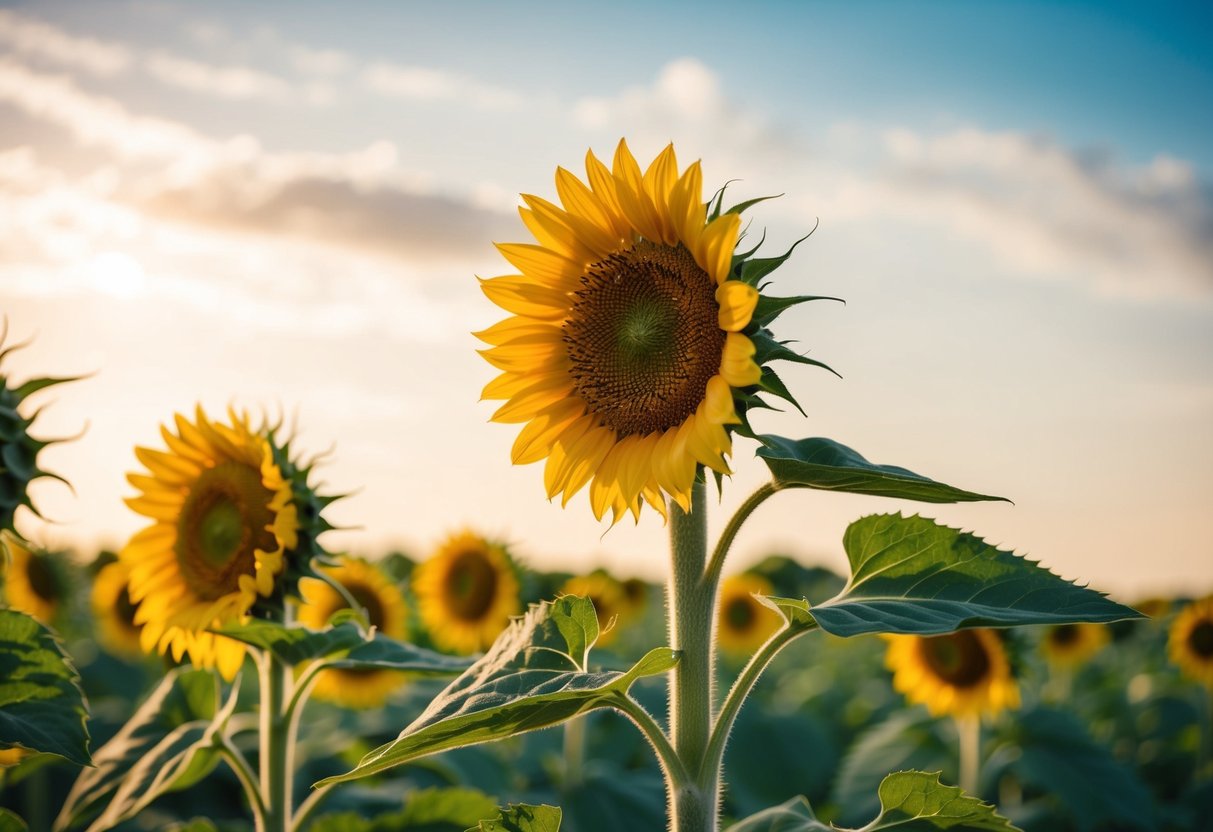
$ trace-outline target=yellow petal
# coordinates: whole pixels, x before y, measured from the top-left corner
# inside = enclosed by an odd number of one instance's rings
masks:
[[[605,239],[612,241],[617,248],[622,242],[622,238],[619,232],[620,225],[618,203],[614,193],[613,182],[608,198],[599,195],[569,171],[558,167],[556,174],[556,187],[559,198],[566,211],[596,228]]]
[[[592,418],[584,416],[585,404],[578,398],[571,398],[565,401],[552,405],[534,418],[522,429],[512,447],[511,459],[514,464],[529,464],[548,456],[554,443],[559,440],[567,445],[579,438],[595,422]]]
[[[703,232],[706,219],[706,207],[702,200],[702,175],[700,162],[696,161],[687,169],[671,191],[668,202],[671,222],[679,239],[689,251],[695,252],[699,245],[699,239]]]
[[[548,406],[567,399],[573,389],[572,379],[565,374],[549,374],[539,378],[527,387],[514,395],[492,415],[492,421],[503,423],[514,423],[528,421]]]
[[[509,262],[517,268],[527,277],[553,288],[573,288],[584,269],[584,264],[573,260],[563,255],[538,245],[518,243],[495,243],[496,247]]]
[[[716,300],[719,305],[718,320],[720,328],[729,332],[738,332],[743,329],[750,323],[759,298],[759,292],[753,287],[740,281],[729,280],[720,284],[715,293]]]
[[[727,332],[720,369],[720,374],[731,387],[744,387],[757,384],[763,372],[753,358],[756,352],[753,342],[747,337],[736,332]]]
[[[732,389],[721,375],[711,377],[707,383],[703,405],[704,415],[714,424],[719,425],[740,423],[740,419],[737,417],[732,395]],[[727,444],[724,449],[727,453]]]
[[[672,223],[668,201],[670,193],[678,179],[676,156],[672,142],[653,160],[643,177],[643,187],[655,210],[656,217],[662,233],[661,241],[669,245],[677,244],[676,226]]]
[[[624,215],[618,196],[616,180],[609,169],[591,151],[587,151],[586,162],[587,178],[594,195],[601,203],[617,234],[627,242],[631,242],[633,230]],[[557,185],[559,194],[560,184],[560,175],[558,171]]]
[[[534,342],[540,340],[560,340],[563,334],[562,329],[552,323],[520,316],[511,316],[484,330],[473,333],[475,337],[493,346],[501,346],[516,340],[527,342]]]
[[[598,224],[571,213],[539,197],[523,195],[524,199],[534,213],[535,219],[549,229],[552,233],[566,234],[588,255],[573,259],[586,263],[600,258],[614,251],[618,246],[619,241],[615,235]]]
[[[555,321],[562,320],[567,314],[571,304],[567,291],[540,286],[522,276],[511,275],[481,280],[480,287],[486,296],[494,303],[509,312],[537,319]]]
[[[625,140],[621,140],[616,152],[612,169],[616,184],[616,191],[625,216],[629,222],[641,236],[653,241],[663,240],[662,228],[655,207],[644,188],[643,179],[639,166],[627,146]]]
[[[740,216],[736,214],[725,214],[712,221],[704,230],[700,237],[698,247],[694,252],[698,264],[719,284],[728,279],[733,253],[736,246],[738,233],[740,229]]]

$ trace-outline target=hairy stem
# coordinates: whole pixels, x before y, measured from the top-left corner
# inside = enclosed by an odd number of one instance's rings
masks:
[[[670,645],[681,654],[679,662],[671,671],[670,690],[670,731],[674,751],[687,772],[700,772],[708,747],[714,706],[714,614],[716,583],[703,580],[707,558],[707,534],[705,486],[698,480],[692,489],[692,513],[684,513],[676,503],[670,505],[671,556],[672,560],[669,587]],[[668,782],[672,832],[715,832],[717,827],[719,772],[707,782]]]
[[[959,739],[959,785],[965,793],[974,796],[979,796],[980,766],[980,717],[976,715],[960,716],[955,718]]]
[[[691,783],[689,775],[666,735],[650,714],[628,695],[622,694],[612,705],[629,717],[649,741],[661,763],[667,782],[670,786],[671,794]]]
[[[288,706],[292,699],[292,667],[267,650],[262,653],[259,660],[260,682],[260,748],[259,771],[262,798],[264,802],[265,832],[291,832],[292,784],[294,773],[294,721]]]
[[[265,808],[260,791],[258,787],[257,777],[246,759],[227,734],[223,733],[217,740],[219,754],[228,764],[239,780],[249,802],[254,818],[254,827],[259,832],[265,829],[266,822],[265,815]]]
[[[760,486],[738,509],[729,522],[718,541],[704,575],[704,583],[715,587],[718,583],[725,559],[739,530],[750,515],[760,504],[780,490],[773,481]]]

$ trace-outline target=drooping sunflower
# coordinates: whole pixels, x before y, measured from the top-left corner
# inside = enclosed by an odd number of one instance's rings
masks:
[[[1213,595],[1189,604],[1177,615],[1170,628],[1168,638],[1168,653],[1172,662],[1178,666],[1184,675],[1213,690]]]
[[[726,653],[738,655],[749,655],[759,648],[782,625],[779,614],[757,600],[754,595],[770,595],[774,592],[771,583],[762,576],[752,573],[742,573],[725,578],[721,583],[719,594],[717,634],[719,647]]]
[[[42,449],[60,440],[38,439],[29,433],[37,417],[37,411],[27,417],[22,415],[25,399],[41,390],[77,379],[48,377],[32,378],[20,384],[11,384],[8,376],[0,366],[0,530],[13,530],[16,511],[20,506],[38,516],[38,511],[30,498],[29,487],[34,480],[45,477],[62,481],[60,476],[38,468],[37,458]],[[3,347],[8,331],[6,317],[0,327],[0,365],[7,355],[25,346],[29,342]]]
[[[1006,708],[1017,708],[1020,702],[1018,686],[1012,674],[1006,651],[998,634],[988,629],[970,629],[938,636],[886,635],[888,642],[885,664],[894,673],[893,687],[913,703],[925,704],[933,716],[948,715],[959,717],[993,716]]]
[[[1055,667],[1069,669],[1075,668],[1085,663],[1101,650],[1110,641],[1110,632],[1106,625],[1086,622],[1051,625],[1045,629],[1041,642],[1041,649],[1047,661]]]
[[[3,571],[4,605],[26,613],[45,625],[52,626],[70,602],[72,590],[67,564],[61,556],[30,544],[7,530],[0,532],[0,546],[7,550],[7,565]]]
[[[412,587],[418,601],[420,616],[433,642],[443,649],[464,653],[482,650],[489,646],[509,623],[510,616],[520,613],[519,586],[511,560],[504,547],[469,531],[454,534],[444,541],[433,556],[415,568]]]
[[[328,576],[339,583],[365,610],[370,624],[384,634],[395,639],[404,639],[407,634],[407,607],[401,589],[375,566],[363,560],[345,557],[338,566],[326,569]],[[392,692],[405,681],[405,673],[388,670],[328,669],[318,675],[314,690],[315,697],[353,708],[374,708],[382,706]],[[334,613],[349,607],[346,601],[332,586],[321,580],[312,578],[301,581],[300,587],[304,602],[300,607],[298,617],[300,623],[316,629],[324,628]]]
[[[117,656],[136,658],[142,655],[141,628],[135,621],[137,606],[130,599],[129,588],[130,566],[119,559],[101,568],[94,580],[91,595],[91,601],[94,619],[97,625],[97,639],[107,651]]]
[[[229,424],[210,419],[199,405],[193,421],[177,413],[174,428],[161,427],[167,451],[138,447],[134,453],[148,471],[128,474],[128,481],[143,493],[125,501],[135,511],[154,521],[134,535],[118,556],[130,568],[129,597],[138,607],[134,622],[142,627],[141,644],[146,651],[169,652],[179,662],[187,653],[195,667],[217,667],[226,679],[234,678],[246,652],[242,643],[210,633],[208,629],[243,619],[258,602],[280,590],[295,593],[282,579],[296,580],[310,568],[311,557],[319,552],[314,537],[329,527],[319,513],[333,498],[320,498],[307,486],[309,468],[289,459],[289,443],[279,444],[272,428],[251,426],[248,417],[229,410]]]
[[[589,598],[594,606],[600,629],[597,646],[607,647],[616,640],[625,615],[629,612],[627,605],[627,600],[620,582],[604,571],[599,570],[587,575],[574,576],[568,579],[561,588],[559,595],[572,595]]]
[[[502,373],[483,390],[483,399],[504,400],[492,420],[524,425],[511,451],[515,465],[546,459],[545,484],[549,499],[562,494],[562,505],[588,483],[591,508],[598,519],[611,512],[613,522],[626,510],[638,517],[643,500],[665,515],[665,494],[689,512],[692,486],[702,465],[721,475],[730,473],[731,430],[746,427],[745,412],[759,390],[786,396],[786,389],[762,364],[775,358],[812,363],[777,343],[764,327],[779,313],[759,306],[758,281],[789,255],[746,263],[750,253],[735,255],[745,204],[724,212],[703,202],[701,165],[695,161],[680,174],[672,144],[643,172],[624,141],[619,142],[610,170],[590,152],[586,158],[587,184],[558,167],[555,186],[562,206],[525,193],[520,214],[536,243],[503,243],[496,247],[519,272],[482,281],[483,292],[512,316],[477,334],[490,347],[481,354]]]

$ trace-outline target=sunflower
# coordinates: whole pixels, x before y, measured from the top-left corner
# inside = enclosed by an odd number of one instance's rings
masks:
[[[6,748],[0,748],[0,769],[13,767],[19,764],[27,757],[36,752],[19,746],[13,746]]]
[[[587,575],[570,577],[559,590],[559,595],[572,595],[588,598],[593,602],[600,629],[597,645],[607,647],[616,640],[622,622],[629,612],[628,601],[621,584],[604,571],[599,570]]]
[[[994,630],[971,629],[937,636],[889,635],[885,664],[894,673],[893,686],[913,703],[925,704],[934,716],[948,714],[958,717],[995,715],[1003,709],[1018,707],[1020,700],[1018,686],[1012,674],[1006,651],[1000,637]]]
[[[510,617],[520,612],[519,587],[510,558],[503,547],[469,531],[463,531],[449,537],[431,558],[415,567],[413,588],[417,598],[421,617],[434,643],[444,649],[464,653],[482,650],[492,643],[507,625]]]
[[[61,440],[38,439],[30,434],[30,430],[37,417],[37,411],[27,418],[21,415],[25,398],[43,389],[77,379],[44,377],[30,379],[20,384],[11,385],[8,375],[0,367],[0,530],[13,530],[17,508],[24,507],[38,516],[38,512],[29,495],[29,486],[35,480],[43,477],[63,481],[60,476],[38,468],[37,458],[42,449]],[[0,365],[7,355],[27,345],[27,342],[3,348],[8,331],[7,317],[0,327]]]
[[[717,634],[719,646],[723,652],[739,655],[751,654],[779,629],[781,622],[779,614],[756,599],[755,595],[769,596],[774,592],[771,583],[762,576],[752,573],[742,573],[725,578],[721,583],[719,594]]]
[[[1179,666],[1184,675],[1213,690],[1213,595],[1189,604],[1178,614],[1171,626],[1168,639],[1168,653],[1172,662]]]
[[[1085,663],[1103,648],[1110,641],[1110,633],[1105,625],[1086,622],[1051,625],[1046,628],[1041,643],[1041,650],[1050,664],[1058,668],[1075,668]]]
[[[135,621],[137,606],[131,600],[129,592],[130,566],[122,561],[114,561],[101,568],[94,580],[91,596],[93,615],[98,627],[97,640],[113,655],[135,658],[143,654],[141,642],[141,628]]]
[[[665,515],[665,494],[689,512],[692,486],[701,466],[729,475],[730,429],[745,428],[744,411],[760,388],[783,396],[787,391],[759,362],[774,358],[807,361],[771,339],[764,327],[775,314],[758,314],[758,280],[789,255],[762,261],[763,268],[745,269],[745,255],[735,256],[744,205],[723,213],[703,203],[701,165],[696,161],[680,174],[672,144],[643,173],[623,140],[609,169],[590,152],[586,156],[587,184],[558,167],[555,184],[562,206],[525,193],[521,217],[537,242],[497,244],[500,252],[520,272],[482,281],[483,292],[512,316],[476,335],[491,347],[481,353],[501,374],[484,388],[483,399],[505,401],[491,417],[495,422],[524,424],[511,451],[515,465],[546,459],[545,484],[549,499],[562,494],[562,505],[588,483],[591,508],[599,520],[610,511],[614,523],[625,510],[638,517],[643,501]]]
[[[56,620],[70,601],[71,587],[67,564],[56,554],[32,546],[7,530],[0,533],[0,546],[7,550],[8,563],[4,571],[4,601],[7,606],[25,613],[49,626]]]
[[[245,645],[207,631],[244,618],[258,600],[274,593],[276,578],[286,570],[288,553],[299,545],[301,526],[290,471],[285,472],[270,429],[251,429],[247,417],[229,410],[230,425],[210,420],[199,405],[194,422],[179,413],[175,417],[176,431],[161,427],[167,451],[136,447],[136,457],[147,467],[147,473],[129,473],[128,481],[143,493],[125,501],[130,508],[154,522],[132,537],[118,556],[130,569],[129,599],[139,607],[134,622],[142,627],[141,642],[145,651],[169,652],[179,662],[187,653],[196,667],[217,667],[225,678],[232,679],[243,661]]]
[[[633,577],[621,581],[620,585],[624,595],[624,617],[630,620],[640,617],[644,612],[647,605],[650,588],[649,584],[640,578]]]
[[[407,632],[407,609],[402,592],[380,569],[362,560],[344,557],[339,565],[325,570],[329,577],[339,583],[365,610],[371,625],[387,636],[396,639],[405,639]],[[398,671],[378,670],[330,669],[319,674],[314,691],[318,698],[355,708],[374,708],[382,706],[390,694],[404,682],[405,675]],[[317,629],[325,628],[333,614],[348,607],[346,600],[331,586],[322,580],[306,579],[300,585],[304,603],[300,606],[298,619],[302,624]]]

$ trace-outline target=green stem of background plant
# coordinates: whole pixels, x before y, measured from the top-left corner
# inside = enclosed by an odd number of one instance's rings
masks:
[[[265,832],[290,832],[291,828],[294,736],[291,715],[288,711],[288,704],[291,700],[292,667],[265,650],[259,658],[260,682],[260,751],[259,768],[261,793],[264,804]]]
[[[959,739],[959,785],[965,793],[974,796],[980,796],[979,788],[980,780],[980,743],[981,725],[979,716],[956,716],[955,721]]]
[[[563,724],[563,754],[565,767],[564,774],[564,787],[567,789],[581,784],[583,777],[587,721],[590,715],[586,714],[568,721]]]
[[[704,573],[704,583],[716,587],[719,582],[725,559],[740,528],[754,510],[767,499],[779,491],[780,487],[772,481],[759,487],[737,510],[722,533],[713,552],[712,557]]]
[[[679,662],[671,672],[669,712],[670,731],[673,748],[684,769],[693,775],[701,770],[708,749],[713,715],[715,673],[713,632],[716,582],[705,580],[707,560],[706,488],[701,480],[693,486],[691,499],[692,511],[686,514],[675,502],[670,505],[671,567],[669,590],[670,640],[672,648],[680,652]],[[713,777],[678,783],[667,776],[670,802],[671,832],[715,832],[717,827],[719,771]]]

